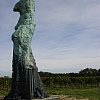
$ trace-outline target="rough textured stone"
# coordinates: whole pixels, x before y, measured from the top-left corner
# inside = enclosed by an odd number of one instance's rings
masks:
[[[20,13],[20,17],[18,22],[16,26],[15,27],[15,31],[12,36],[13,46],[13,51],[12,72],[12,84],[10,93],[3,99],[6,100],[18,100],[18,98],[30,100],[33,98],[43,98],[47,97],[47,94],[43,86],[43,84],[38,73],[38,69],[35,62],[32,52],[31,48],[31,44],[33,33],[35,29],[34,14],[35,7],[34,6],[34,0],[20,0],[19,2],[15,4],[15,6],[13,10]]]

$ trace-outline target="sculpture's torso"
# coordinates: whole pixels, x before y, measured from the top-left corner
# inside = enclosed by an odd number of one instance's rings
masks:
[[[16,31],[20,30],[20,29],[24,28],[23,33],[24,31],[26,32],[22,35],[25,35],[29,37],[30,34],[32,38],[32,35],[34,31],[35,27],[34,16],[34,7],[35,9],[34,4],[34,0],[21,0],[23,1],[19,1],[18,4],[17,2],[14,8],[14,12],[15,11],[20,13],[20,17],[18,22],[16,26],[15,25],[15,30],[16,30],[15,33],[13,34],[16,38],[18,35],[18,37],[22,34],[16,34],[17,32]],[[29,30],[29,32],[25,31],[28,30]],[[26,33],[28,34],[25,34]]]
[[[23,1],[19,1],[16,5],[15,4],[14,11],[16,11],[20,13],[20,17],[18,22],[16,26],[15,27],[15,31],[12,36],[12,39],[14,43],[14,53],[15,57],[16,55],[20,58],[18,58],[19,61],[23,61],[24,63],[25,66],[26,64],[25,68],[32,66],[34,66],[35,65],[36,67],[35,62],[33,63],[34,58],[32,57],[30,57],[32,53],[31,46],[31,42],[34,30],[35,30],[34,14],[33,11],[34,13],[33,9],[34,11],[34,0],[21,0]]]

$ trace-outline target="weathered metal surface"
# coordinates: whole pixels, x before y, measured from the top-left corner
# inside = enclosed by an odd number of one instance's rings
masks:
[[[35,10],[34,4],[34,0],[20,0],[19,2],[15,4],[15,6],[13,10],[20,13],[20,17],[18,22],[16,26],[15,27],[15,31],[12,36],[13,46],[13,50],[12,73],[12,84],[10,93],[3,99],[6,100],[18,100],[19,98],[24,99],[31,100],[33,98],[43,98],[47,97],[47,94],[43,86],[43,84],[38,73],[38,69],[37,67],[32,53],[31,46],[32,37],[35,29],[34,14],[34,8]]]

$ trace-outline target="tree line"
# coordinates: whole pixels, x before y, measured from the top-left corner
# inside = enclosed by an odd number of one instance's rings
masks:
[[[44,84],[47,86],[45,87],[60,87],[75,88],[89,88],[96,87],[100,87],[99,84],[100,86],[100,69],[96,70],[98,69],[86,68],[82,70],[77,73],[55,73],[43,72],[39,72],[40,75]]]
[[[39,73],[41,77],[47,77],[51,76],[52,77],[63,76],[67,77],[65,76],[70,77],[79,77],[84,76],[82,77],[95,76],[100,76],[100,69],[96,70],[98,69],[87,68],[85,69],[84,69],[80,71],[77,73],[71,72],[73,73],[55,73],[45,72],[41,72],[43,71],[39,72]]]
[[[40,75],[43,82],[46,87],[58,87],[62,88],[60,87],[73,88],[90,88],[99,87],[100,89],[100,69],[98,70],[89,68],[85,68],[87,69],[82,70],[77,73],[55,73],[57,74],[46,72],[39,72]],[[3,77],[0,77],[0,90],[4,90],[9,91],[11,86],[11,83],[12,79],[7,76]]]

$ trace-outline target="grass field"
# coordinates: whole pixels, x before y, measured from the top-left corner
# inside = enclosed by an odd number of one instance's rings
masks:
[[[47,90],[49,94],[58,95],[67,95],[72,97],[76,97],[76,98],[80,99],[83,98],[81,99],[85,98],[89,98],[89,100],[100,100],[100,90],[98,88],[84,89],[73,89],[59,88],[47,88]]]
[[[88,98],[90,99],[88,100],[100,100],[100,89],[96,88],[84,89],[75,89],[61,88],[47,88],[47,90],[48,94],[53,95],[68,95],[70,97],[75,97],[79,99]],[[1,91],[0,92],[0,96],[4,96],[8,94],[8,92],[3,90]]]

